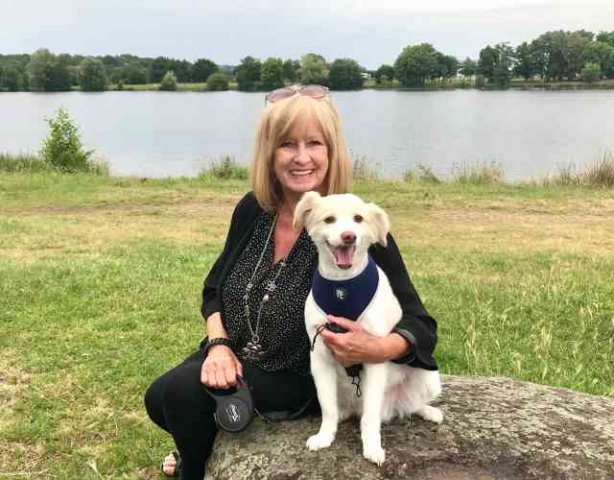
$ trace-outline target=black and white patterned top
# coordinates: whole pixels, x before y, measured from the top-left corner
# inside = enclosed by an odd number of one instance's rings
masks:
[[[309,340],[305,329],[304,312],[304,304],[310,290],[313,273],[317,265],[317,251],[308,235],[303,230],[289,253],[284,266],[275,282],[277,287],[269,296],[270,300],[263,305],[258,333],[263,352],[261,359],[254,363],[267,372],[285,370],[309,376]],[[253,279],[253,287],[249,297],[250,323],[255,330],[261,301],[266,291],[266,284],[275,277],[281,266],[280,261],[273,266],[274,248],[274,235],[265,247],[267,239],[275,215],[269,213],[263,213],[258,220],[252,237],[226,279],[222,288],[223,320],[225,328],[235,347],[235,351],[240,360],[245,361],[241,350],[253,338],[244,313],[246,287],[253,274],[263,250],[266,248],[262,262]]]

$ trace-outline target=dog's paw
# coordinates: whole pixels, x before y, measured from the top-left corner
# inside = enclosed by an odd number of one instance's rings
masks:
[[[380,466],[384,463],[385,459],[385,450],[381,446],[377,445],[378,446],[363,446],[363,454],[364,458],[377,465]]]
[[[421,411],[415,412],[420,416],[426,420],[439,424],[443,422],[443,415],[442,411],[438,408],[427,405],[420,410]]]
[[[312,436],[307,440],[306,444],[307,448],[311,451],[316,451],[330,446],[334,440],[334,435],[330,435],[319,433]]]

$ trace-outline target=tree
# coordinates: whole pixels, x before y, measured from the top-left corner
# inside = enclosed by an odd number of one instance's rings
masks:
[[[355,60],[347,58],[340,59],[336,59],[331,65],[329,75],[329,84],[332,90],[356,90],[362,88],[363,84],[363,69]]]
[[[119,68],[116,72],[114,76],[114,81],[121,81],[126,84],[130,85],[143,84],[148,83],[149,80],[148,75],[148,70],[145,66],[141,66],[137,63],[131,63]]]
[[[284,80],[283,61],[279,58],[269,57],[261,65],[261,84],[263,89],[267,90],[271,90],[282,87],[284,84]]]
[[[102,91],[106,90],[107,78],[105,68],[102,61],[91,57],[87,57],[80,63],[80,83],[82,91]]]
[[[183,83],[191,81],[191,74],[192,64],[185,60],[169,59],[169,70],[173,71],[178,81]],[[204,76],[203,81],[205,77]]]
[[[445,80],[456,76],[459,69],[459,61],[453,56],[445,55],[439,52],[437,52],[436,56],[437,60],[437,64],[431,77],[432,79],[439,78]]]
[[[235,74],[237,81],[239,90],[244,91],[255,91],[260,89],[261,71],[261,63],[258,59],[248,56],[241,60],[240,65],[235,70]]]
[[[291,83],[295,83],[298,78],[298,73],[300,69],[300,62],[297,60],[286,59],[283,64],[284,80],[285,80]]]
[[[0,67],[0,91],[3,90],[14,92],[20,91],[24,89],[24,76],[15,66],[9,65],[4,67]]]
[[[168,58],[160,56],[152,61],[150,69],[150,80],[155,83],[161,82],[163,77],[168,71],[172,70],[172,61]]]
[[[29,79],[30,90],[40,92],[45,91],[47,86],[51,68],[51,65],[54,59],[53,53],[46,49],[39,49],[32,54],[29,62],[26,67]]]
[[[511,77],[511,70],[513,62],[513,48],[503,42],[492,47],[488,46],[480,51],[479,59],[477,69],[477,73],[484,76],[491,83],[500,88],[508,87]]]
[[[515,58],[516,62],[512,71],[517,75],[521,76],[526,80],[531,79],[536,73],[534,54],[533,50],[527,42],[524,42],[515,48]]]
[[[50,165],[63,171],[72,172],[88,170],[91,165],[89,159],[94,151],[85,151],[82,144],[78,128],[74,123],[65,109],[61,108],[57,112],[56,117],[45,119],[50,128],[50,132],[48,136],[44,141],[40,152],[41,158]]]
[[[584,64],[590,63],[599,64],[602,73],[608,78],[614,78],[614,46],[602,41],[594,41],[587,45],[584,51],[583,58]]]
[[[64,54],[57,56],[46,49],[40,49],[33,53],[27,66],[29,84],[32,91],[70,91],[73,81],[71,73],[71,56]]]
[[[597,41],[609,44],[610,46],[614,47],[614,31],[610,32],[606,32],[604,31],[599,33],[596,37],[596,41]]]
[[[301,65],[299,73],[300,80],[302,84],[318,84],[327,86],[328,82],[329,68],[324,58],[320,55],[312,53],[309,53],[301,57],[300,64]]]
[[[420,87],[424,85],[426,80],[434,75],[437,70],[438,64],[438,53],[433,46],[427,43],[423,43],[417,45],[407,46],[398,57],[395,62],[395,75],[399,80],[403,86],[409,86]]]
[[[206,84],[207,82],[207,90],[212,91],[225,91],[229,89],[229,83],[227,75],[221,72],[215,72],[210,75],[207,79]]]
[[[47,91],[70,91],[73,84],[78,84],[78,67],[72,64],[72,59],[70,55],[66,54],[61,54],[53,57],[45,89]]]
[[[599,64],[590,62],[583,66],[580,74],[580,78],[587,83],[591,83],[595,81],[600,80],[602,76],[602,72]]]
[[[395,71],[393,66],[389,65],[383,64],[375,71],[374,76],[377,84],[385,83],[387,82],[391,82],[394,78]]]
[[[217,64],[210,60],[205,58],[197,59],[192,67],[191,72],[191,80],[194,82],[200,82],[205,81],[214,73],[218,71],[218,67]]]
[[[476,74],[477,68],[477,62],[468,57],[460,64],[460,73],[465,77],[472,77]]]
[[[177,88],[177,78],[172,70],[169,70],[164,76],[159,86],[159,90],[164,91],[175,91]]]

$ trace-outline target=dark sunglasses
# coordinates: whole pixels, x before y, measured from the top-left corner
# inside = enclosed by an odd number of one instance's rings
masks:
[[[329,89],[325,86],[314,84],[299,86],[289,86],[276,89],[268,93],[265,97],[265,104],[268,102],[273,103],[293,96],[297,94],[304,95],[310,98],[317,99],[321,99],[329,96]]]

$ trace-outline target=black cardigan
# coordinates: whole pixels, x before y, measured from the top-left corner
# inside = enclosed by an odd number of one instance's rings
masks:
[[[393,331],[403,336],[410,344],[410,353],[396,362],[430,370],[437,370],[437,365],[433,357],[433,353],[437,340],[437,325],[435,320],[428,314],[411,282],[398,248],[390,233],[387,238],[387,246],[373,245],[368,251],[379,267],[386,273],[393,291],[401,306],[403,315]],[[233,265],[249,241],[257,220],[263,212],[252,191],[243,197],[237,205],[233,213],[229,230],[223,250],[211,269],[204,282],[201,311],[205,319],[216,312],[224,312],[220,294],[221,288]]]

